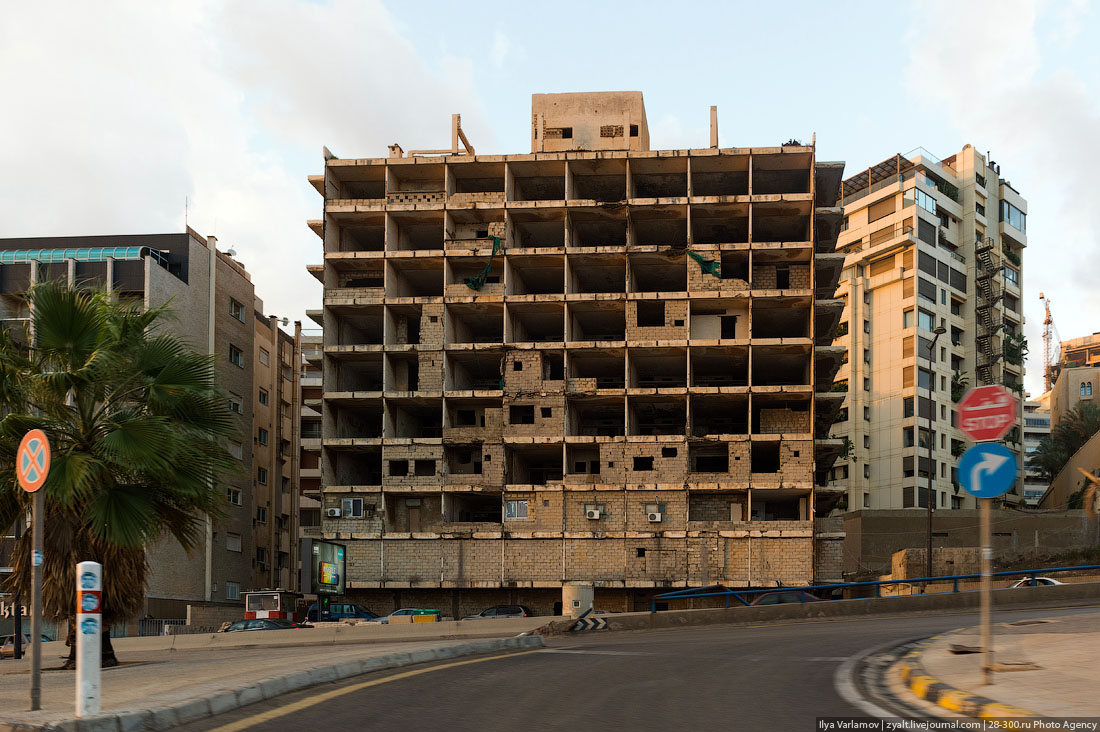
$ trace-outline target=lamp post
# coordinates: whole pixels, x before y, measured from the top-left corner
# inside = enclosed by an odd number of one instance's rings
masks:
[[[935,414],[933,396],[935,384],[935,376],[933,368],[936,344],[940,336],[946,332],[946,328],[942,325],[934,329],[934,337],[930,344],[927,356],[929,365],[929,385],[928,389],[930,404],[930,410],[928,418],[928,454],[929,460],[928,483],[928,491],[926,500],[927,510],[927,577],[933,577],[933,534],[932,530],[933,520],[934,484],[933,447],[934,449],[933,421]],[[918,471],[919,475],[919,455],[918,457]]]

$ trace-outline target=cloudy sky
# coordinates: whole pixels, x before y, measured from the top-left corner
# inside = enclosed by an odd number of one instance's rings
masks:
[[[298,319],[320,300],[320,287],[303,267],[321,260],[320,242],[304,223],[321,215],[321,201],[305,178],[322,170],[321,145],[344,157],[383,156],[388,143],[423,149],[449,146],[449,115],[457,111],[479,153],[525,152],[529,147],[529,97],[534,92],[629,89],[644,91],[653,147],[706,146],[709,105],[718,104],[722,146],[770,145],[816,133],[820,159],[845,159],[849,175],[894,154],[922,146],[942,158],[971,143],[1001,164],[1002,172],[1029,201],[1029,248],[1025,257],[1027,333],[1032,344],[1027,387],[1037,394],[1041,381],[1041,290],[1051,298],[1057,329],[1067,339],[1100,330],[1100,297],[1094,275],[1100,244],[1095,208],[1100,196],[1100,77],[1097,8],[1079,0],[926,1],[919,3],[600,2],[576,4],[345,0],[22,2],[6,0],[0,30],[0,237],[183,231],[185,198],[191,227],[234,249],[251,272],[268,313]]]

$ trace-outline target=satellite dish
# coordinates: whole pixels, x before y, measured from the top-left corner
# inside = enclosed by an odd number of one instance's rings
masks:
[[[231,248],[226,251],[227,255],[231,257],[235,257],[237,253],[235,249]]]

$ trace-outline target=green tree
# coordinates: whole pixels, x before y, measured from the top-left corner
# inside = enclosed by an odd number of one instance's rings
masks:
[[[122,303],[105,293],[46,283],[33,287],[27,295],[32,315],[29,329],[0,335],[0,526],[10,526],[30,506],[30,497],[17,486],[14,470],[15,451],[23,433],[41,427],[50,438],[53,455],[50,473],[44,486],[45,506],[43,607],[46,616],[62,623],[75,615],[75,563],[94,560],[104,565],[103,613],[105,625],[132,619],[143,607],[146,579],[145,547],[170,534],[188,551],[196,546],[206,516],[220,518],[223,498],[218,489],[220,477],[236,463],[220,442],[239,428],[218,385],[212,358],[194,353],[166,329],[167,309]],[[17,543],[8,591],[30,592],[30,532]],[[104,633],[104,666],[117,664],[108,636]]]
[[[1039,471],[1046,480],[1052,480],[1059,473],[1069,460],[1100,428],[1100,406],[1090,403],[1082,403],[1068,413],[1052,430],[1050,434],[1042,439],[1035,453],[1028,461],[1028,466]]]

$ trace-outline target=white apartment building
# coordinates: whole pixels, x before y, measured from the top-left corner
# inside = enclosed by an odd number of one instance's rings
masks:
[[[955,466],[968,441],[957,427],[953,405],[971,385],[1002,383],[1022,394],[1024,370],[1021,350],[1023,327],[1021,259],[1026,240],[1026,202],[1000,173],[1000,166],[967,144],[961,151],[942,161],[922,149],[892,157],[844,181],[842,192],[844,226],[836,248],[847,255],[837,295],[846,304],[834,344],[847,348],[848,358],[833,387],[847,396],[830,434],[849,440],[847,454],[830,472],[830,487],[846,495],[849,510],[925,507],[930,478],[935,492],[934,508],[974,508],[977,502],[957,484]],[[1006,444],[1022,455],[1020,424],[1009,433]],[[1004,499],[1014,505],[1023,501],[1023,479]]]

